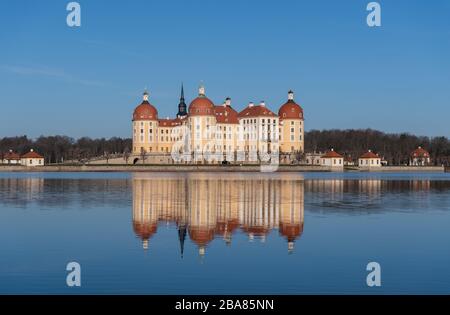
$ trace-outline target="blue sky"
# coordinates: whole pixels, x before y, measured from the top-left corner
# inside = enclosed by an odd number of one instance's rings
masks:
[[[223,1],[199,0],[132,1],[80,0],[82,15],[80,28],[69,28],[66,24],[66,6],[69,1],[59,0],[3,0],[0,4],[0,136],[26,135],[31,136],[62,134],[74,137],[89,136],[94,137],[131,136],[131,112],[140,101],[144,86],[151,91],[150,101],[158,108],[160,117],[175,116],[179,99],[180,85],[184,81],[187,102],[195,98],[200,80],[205,83],[207,96],[219,105],[229,95],[236,109],[241,110],[251,101],[258,102],[264,100],[274,112],[286,99],[288,89],[294,89],[297,101],[305,108],[306,129],[355,128],[372,128],[390,132],[408,132],[421,135],[450,137],[450,0],[379,1],[382,7],[382,27],[370,29],[366,23],[368,1],[298,1],[231,0]]]

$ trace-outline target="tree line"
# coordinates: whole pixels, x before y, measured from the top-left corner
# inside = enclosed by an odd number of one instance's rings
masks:
[[[42,136],[34,140],[26,136],[12,137],[7,137],[0,139],[0,158],[10,150],[12,150],[20,154],[24,154],[32,149],[44,156],[46,164],[54,163],[73,162],[86,162],[96,158],[111,158],[117,156],[121,156],[128,157],[132,143],[131,139],[115,137],[108,139],[103,138],[95,139],[87,137],[83,137],[76,140],[70,137],[56,135],[58,136]]]
[[[450,140],[445,137],[433,137],[417,136],[406,133],[395,134],[369,129],[348,129],[346,130],[312,130],[305,133],[305,152],[324,152],[332,148],[336,151],[355,160],[369,149],[378,154],[387,161],[389,165],[408,164],[411,152],[420,145],[430,153],[433,165],[450,165]],[[85,137],[76,139],[65,136],[42,136],[36,139],[31,139],[26,136],[0,138],[0,158],[10,150],[23,154],[33,149],[45,157],[45,163],[58,163],[70,161],[83,162],[98,158],[109,158],[122,156],[127,160],[131,152],[132,142],[130,138],[113,137],[109,139],[102,138],[96,139]]]
[[[314,151],[323,152],[332,148],[336,151],[345,156],[350,157],[355,160],[365,152],[371,150],[387,161],[389,165],[401,165],[408,164],[411,152],[420,146],[425,149],[430,153],[431,163],[435,165],[450,165],[450,142],[448,138],[444,137],[434,137],[418,136],[406,133],[385,133],[380,131],[369,129],[349,129],[345,130],[311,130],[305,134],[305,151],[308,152]]]

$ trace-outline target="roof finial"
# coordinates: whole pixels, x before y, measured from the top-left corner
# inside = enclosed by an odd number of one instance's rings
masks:
[[[147,87],[145,87],[143,95],[143,101],[148,101],[149,97],[149,93],[147,89]]]
[[[294,99],[294,92],[291,90],[289,90],[288,95],[288,101],[293,101]]]
[[[205,88],[203,82],[203,81],[200,82],[199,91],[199,96],[205,96]]]

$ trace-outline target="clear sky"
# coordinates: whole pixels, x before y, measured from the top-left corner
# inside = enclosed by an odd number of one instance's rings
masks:
[[[140,102],[144,87],[150,90],[150,102],[158,108],[160,117],[175,116],[182,82],[184,82],[187,104],[195,97],[200,80],[204,82],[207,96],[219,105],[228,96],[232,97],[233,107],[241,111],[250,101],[258,102],[262,100],[275,112],[286,99],[288,89],[294,89],[297,101],[305,108],[305,129],[356,128],[372,128],[390,132],[408,132],[421,135],[450,137],[450,0],[411,0],[379,1],[382,8],[382,27],[370,29],[366,23],[368,1],[354,0],[274,1],[252,0],[191,0],[127,1],[81,0],[81,28],[69,28],[66,23],[68,0],[2,0],[0,4],[0,137],[26,134],[31,137],[60,134],[76,137],[131,137],[131,112]]]

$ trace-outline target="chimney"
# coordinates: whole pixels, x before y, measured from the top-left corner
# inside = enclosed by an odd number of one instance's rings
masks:
[[[229,97],[227,97],[225,101],[226,106],[230,107],[231,105],[231,98]]]
[[[265,103],[266,102],[262,101],[260,102],[260,106],[265,107]]]
[[[251,101],[248,106],[249,107],[253,107],[254,105],[253,101],[252,103]]]

